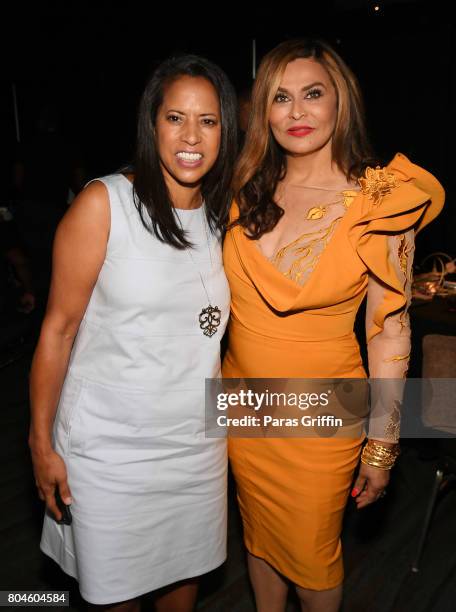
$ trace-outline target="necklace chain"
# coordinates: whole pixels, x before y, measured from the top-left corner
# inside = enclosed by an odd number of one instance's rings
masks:
[[[207,298],[209,304],[211,303],[211,299],[210,299],[202,273],[194,259],[190,248],[186,248],[187,251],[193,264],[196,268],[200,277],[203,288]],[[213,268],[212,252],[210,246],[209,237],[207,229],[207,222],[204,209],[203,212],[203,217],[202,224],[204,228],[206,238],[206,242],[209,254],[211,273]]]
[[[205,284],[202,272],[194,259],[190,248],[185,248],[188,254],[193,265],[194,265],[198,272],[202,286],[208,302],[208,306],[202,309],[198,316],[199,326],[205,336],[212,337],[216,332],[221,322],[221,309],[217,306],[212,306],[212,302]],[[204,229],[209,256],[211,275],[213,270],[213,265],[212,250],[210,244],[208,224],[205,211],[205,206],[203,201],[202,208],[202,212],[203,216],[202,223]],[[176,213],[181,229],[184,230],[180,219]]]

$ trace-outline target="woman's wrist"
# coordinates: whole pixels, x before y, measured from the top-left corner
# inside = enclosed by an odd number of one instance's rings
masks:
[[[384,442],[373,439],[369,439],[363,449],[361,456],[361,463],[384,470],[389,470],[393,467],[400,452],[399,443]]]
[[[397,441],[394,442],[390,440],[386,440],[379,438],[368,438],[368,442],[370,442],[385,446],[387,448],[396,448],[399,446],[399,442]]]
[[[53,451],[52,442],[51,437],[47,434],[39,433],[31,429],[29,435],[28,443],[31,450],[33,454],[38,455],[44,455],[49,453]]]

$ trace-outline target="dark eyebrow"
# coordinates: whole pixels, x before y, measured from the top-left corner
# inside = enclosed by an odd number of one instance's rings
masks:
[[[313,88],[313,87],[320,86],[321,86],[325,88],[327,87],[321,82],[319,82],[317,81],[303,87],[302,87],[301,91],[306,91]],[[278,90],[279,92],[288,93],[286,94],[290,93],[287,89],[283,87],[279,87]]]
[[[165,112],[172,112],[177,113],[182,115],[186,115],[186,113],[182,111],[175,109],[169,109]],[[215,117],[219,116],[215,113],[203,113],[199,115],[201,116],[200,117],[212,116]]]

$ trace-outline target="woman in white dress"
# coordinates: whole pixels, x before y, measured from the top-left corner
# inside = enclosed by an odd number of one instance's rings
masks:
[[[204,401],[205,378],[219,376],[220,344],[229,313],[229,291],[222,265],[220,239],[230,200],[230,177],[236,153],[235,95],[226,76],[217,66],[197,56],[183,56],[164,61],[147,84],[140,106],[135,161],[131,174],[115,174],[92,182],[78,196],[60,224],[55,239],[52,281],[47,311],[32,366],[30,445],[39,495],[47,507],[41,543],[42,550],[79,581],[81,593],[88,603],[123,612],[140,610],[140,595],[156,590],[156,610],[170,612],[192,611],[196,597],[197,577],[219,566],[226,557],[226,452],[224,440],[205,438]]]

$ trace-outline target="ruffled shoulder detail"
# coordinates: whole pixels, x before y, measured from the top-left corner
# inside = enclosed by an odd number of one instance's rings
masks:
[[[360,206],[357,210],[357,217],[349,227],[349,239],[360,257],[371,273],[381,281],[390,291],[386,291],[384,301],[377,310],[374,319],[374,327],[369,334],[368,340],[382,330],[385,317],[405,307],[406,299],[403,282],[399,279],[388,255],[387,235],[400,235],[412,229],[418,232],[436,217],[443,207],[445,195],[443,188],[434,176],[422,168],[412,163],[403,154],[397,154],[385,168],[368,168],[359,182],[361,189],[360,198]]]

